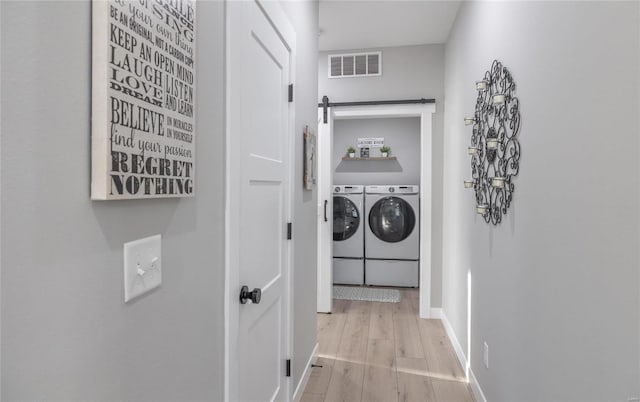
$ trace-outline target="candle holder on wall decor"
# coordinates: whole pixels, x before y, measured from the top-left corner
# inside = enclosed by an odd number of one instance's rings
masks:
[[[482,216],[486,222],[495,225],[501,222],[502,216],[506,214],[513,198],[514,187],[513,178],[518,175],[521,152],[517,137],[520,130],[520,121],[519,100],[515,95],[516,85],[509,70],[495,59],[490,70],[486,72],[483,79],[476,82],[477,98],[474,116],[463,119],[466,125],[472,125],[471,143],[467,150],[471,158],[471,168],[472,178],[464,182],[465,188],[474,188],[476,203],[476,212]]]

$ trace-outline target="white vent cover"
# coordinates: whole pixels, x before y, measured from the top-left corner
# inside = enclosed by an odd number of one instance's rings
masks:
[[[381,52],[370,52],[370,53],[336,54],[328,56],[329,69],[329,78],[363,77],[366,76],[378,76],[382,75]]]

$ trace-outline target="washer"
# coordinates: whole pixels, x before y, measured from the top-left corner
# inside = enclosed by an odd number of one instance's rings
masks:
[[[364,284],[364,233],[365,221],[363,216],[364,186],[360,185],[343,185],[334,187],[333,207],[333,282],[339,284],[349,284],[360,285]]]
[[[419,287],[419,254],[420,250],[419,237],[419,185],[381,185],[379,186],[365,186],[365,198],[367,225],[365,236],[366,280],[366,285]]]

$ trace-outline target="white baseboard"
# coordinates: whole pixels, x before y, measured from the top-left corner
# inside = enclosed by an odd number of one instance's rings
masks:
[[[469,381],[475,398],[477,402],[487,402],[487,400],[472,370],[470,368],[469,373]]]
[[[311,374],[312,364],[316,363],[319,345],[317,342],[309,358],[302,376],[300,381],[296,387],[293,396],[293,402],[300,402],[303,393],[309,380]]]
[[[468,363],[467,358],[462,347],[459,342],[455,333],[446,315],[442,309],[439,309],[440,317],[447,334],[452,344],[457,357],[463,369],[466,369]],[[468,380],[477,402],[488,402],[472,370],[469,367]],[[434,310],[432,309],[432,315]]]
[[[431,313],[430,318],[433,319],[442,319],[443,313],[442,308],[431,308]]]
[[[467,365],[467,358],[461,345],[445,313],[442,310],[441,319],[444,327],[449,338],[451,342],[457,357],[463,369],[466,369]]]

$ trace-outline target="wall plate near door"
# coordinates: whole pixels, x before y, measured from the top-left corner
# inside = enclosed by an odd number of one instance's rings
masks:
[[[487,342],[484,342],[483,359],[484,364],[487,369],[489,368],[489,348]]]
[[[124,245],[124,290],[125,303],[159,286],[162,282],[161,259],[161,235],[153,236],[126,243]]]

